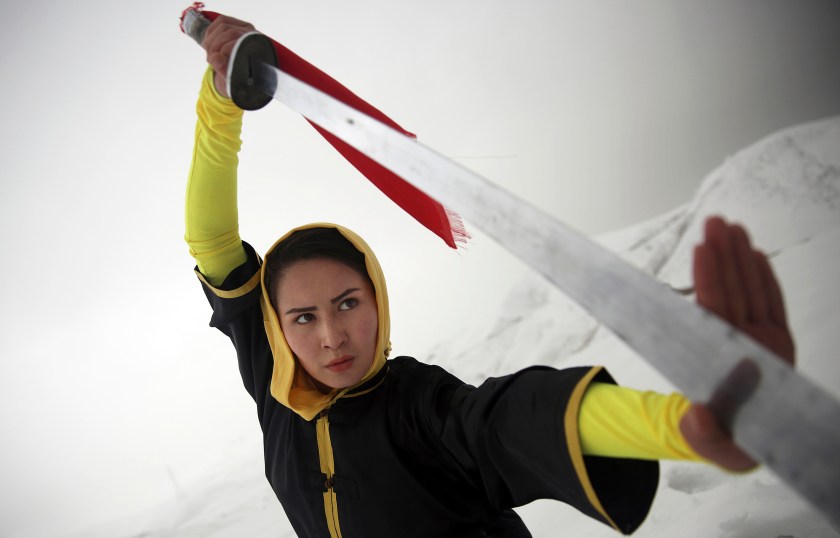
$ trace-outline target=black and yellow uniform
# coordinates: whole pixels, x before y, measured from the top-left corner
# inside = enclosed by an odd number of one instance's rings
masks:
[[[610,382],[606,372],[597,368],[551,369],[537,366],[472,387],[438,367],[427,365],[405,356],[383,361],[358,386],[324,396],[323,409],[316,413],[311,400],[302,397],[302,414],[280,403],[271,390],[294,376],[275,371],[275,362],[265,325],[278,322],[266,309],[267,300],[260,282],[260,261],[248,246],[246,263],[233,271],[219,288],[202,283],[213,310],[212,325],[226,333],[235,345],[245,387],[256,402],[263,433],[267,477],[299,536],[389,537],[476,536],[530,536],[510,508],[542,498],[558,499],[624,532],[632,532],[644,519],[658,484],[658,463],[649,461],[583,456],[577,432],[578,409],[586,387],[594,380]]]
[[[187,240],[198,265],[196,271],[213,310],[211,325],[226,333],[234,344],[244,385],[256,403],[263,434],[266,475],[299,537],[530,536],[512,508],[542,498],[558,499],[626,534],[632,532],[646,516],[658,483],[658,462],[639,458],[670,457],[696,459],[674,428],[688,403],[680,395],[665,396],[615,389],[607,372],[597,367],[560,370],[537,366],[471,387],[442,369],[407,357],[388,358],[390,343],[387,289],[379,264],[369,246],[356,234],[335,224],[308,225],[335,228],[363,254],[377,300],[378,332],[374,362],[359,384],[325,394],[318,389],[290,351],[263,282],[265,268],[255,250],[239,239],[235,210],[236,170],[241,112],[214,93],[209,71],[199,100],[196,145],[187,199]],[[642,416],[642,420],[616,420],[614,416]]]

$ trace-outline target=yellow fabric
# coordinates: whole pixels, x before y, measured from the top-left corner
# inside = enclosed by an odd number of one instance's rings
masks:
[[[690,406],[690,401],[681,394],[664,395],[652,392],[643,392],[608,384],[595,382],[590,385],[584,396],[579,413],[579,428],[582,451],[588,455],[642,459],[667,459],[705,461],[702,457],[695,453],[685,441],[679,429],[680,420]]]
[[[278,240],[266,254],[265,259],[283,241],[295,231],[318,227],[335,228],[361,252],[365,255],[366,268],[373,285],[376,297],[378,321],[378,332],[374,360],[369,370],[357,385],[341,389],[336,389],[327,394],[321,393],[310,378],[298,364],[283,334],[279,320],[268,296],[264,282],[266,265],[264,264],[261,271],[262,293],[261,305],[266,332],[274,359],[274,364],[270,389],[272,396],[282,404],[294,411],[306,420],[311,420],[336,400],[374,377],[385,364],[387,357],[390,352],[390,320],[388,296],[382,269],[372,250],[362,238],[353,232],[336,224],[326,223],[313,223],[292,230]]]
[[[246,256],[238,231],[237,190],[237,177],[238,155],[241,145],[240,136],[243,112],[232,101],[218,94],[213,83],[213,70],[208,68],[203,79],[196,108],[198,117],[195,132],[194,151],[188,180],[185,211],[186,223],[185,239],[200,271],[212,285],[218,286],[233,269],[245,262]]]
[[[327,414],[322,414],[318,419],[316,425],[316,434],[319,453],[319,460],[321,473],[327,477],[323,494],[325,513],[328,529],[331,538],[341,538],[341,534],[338,516],[337,501],[337,496],[333,487],[330,483],[335,473],[335,465],[329,429],[329,422]]]

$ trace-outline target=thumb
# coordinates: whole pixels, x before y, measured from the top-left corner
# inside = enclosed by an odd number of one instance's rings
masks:
[[[686,441],[697,454],[724,469],[731,472],[741,472],[749,470],[757,466],[756,462],[745,452],[736,445],[729,434],[721,427],[710,408],[701,404],[694,403],[684,415],[680,421],[680,430]]]

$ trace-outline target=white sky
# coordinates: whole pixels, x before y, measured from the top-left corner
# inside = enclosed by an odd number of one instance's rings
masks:
[[[0,536],[47,512],[63,528],[146,506],[174,492],[168,472],[186,481],[218,462],[220,449],[256,428],[252,407],[241,388],[230,345],[206,326],[209,315],[183,240],[183,194],[191,152],[195,97],[204,67],[202,51],[178,31],[176,19],[187,3],[152,0],[128,8],[100,0],[84,2],[3,2],[4,31],[0,36],[0,70],[3,74],[0,135],[4,299],[0,305],[0,431],[4,432],[0,460]],[[840,113],[839,6],[836,2],[590,2],[421,1],[212,1],[208,8],[248,20],[370,101],[428,144],[589,234],[627,226],[685,202],[704,176],[732,153],[779,128]],[[524,269],[477,231],[469,249],[456,254],[391,206],[300,119],[277,104],[246,116],[240,180],[240,232],[261,251],[290,226],[319,219],[341,222],[361,233],[379,253],[391,290],[395,352],[415,355],[468,324],[471,311],[499,306],[500,294]]]

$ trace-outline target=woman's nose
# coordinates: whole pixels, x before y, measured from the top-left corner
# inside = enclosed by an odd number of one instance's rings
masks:
[[[321,339],[323,348],[332,349],[338,349],[347,341],[346,332],[340,323],[330,321],[322,324],[322,335]]]

